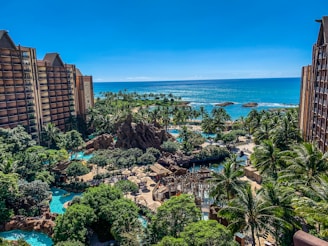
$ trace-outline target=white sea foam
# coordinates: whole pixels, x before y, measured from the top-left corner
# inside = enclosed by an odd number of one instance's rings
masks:
[[[296,104],[292,104],[276,103],[258,103],[258,106],[267,107],[279,107],[290,108],[294,108],[299,106]]]

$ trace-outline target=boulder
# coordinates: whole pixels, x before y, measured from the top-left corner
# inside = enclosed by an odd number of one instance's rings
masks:
[[[120,148],[128,149],[129,148],[139,148],[145,150],[150,147],[153,147],[159,149],[161,144],[169,139],[174,138],[164,130],[152,124],[145,123],[141,122],[137,123],[132,122],[132,117],[130,114],[125,121],[118,127],[117,136],[117,141],[115,147]]]
[[[84,155],[88,155],[92,153],[94,150],[94,148],[89,148],[91,149],[86,149],[88,150],[84,151]]]
[[[42,217],[34,217],[14,216],[9,222],[5,223],[4,228],[5,231],[16,230],[32,231],[36,231],[44,233],[50,236],[52,236],[54,232],[55,222],[56,215],[55,215],[48,212],[44,213]]]
[[[245,107],[257,107],[258,105],[258,103],[254,102],[248,102],[250,103],[246,103],[241,106]]]
[[[110,134],[103,134],[94,138],[86,143],[86,148],[87,150],[91,149],[95,150],[112,148],[114,144],[114,140],[112,135]]]
[[[171,154],[167,153],[163,155],[162,156],[157,162],[162,165],[168,167],[172,165],[176,165],[182,167],[189,167],[191,162],[193,158],[193,156],[187,156],[179,152],[180,153]]]
[[[215,104],[215,106],[223,107],[235,104],[232,102],[224,102],[222,103]]]

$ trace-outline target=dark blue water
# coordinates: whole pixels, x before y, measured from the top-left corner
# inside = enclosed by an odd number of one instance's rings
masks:
[[[246,116],[252,108],[243,108],[242,103],[255,102],[259,103],[258,110],[286,107],[293,107],[297,106],[299,102],[300,84],[300,78],[270,78],[268,79],[238,79],[187,81],[150,82],[104,82],[94,83],[94,88],[95,96],[99,97],[101,92],[111,91],[114,92],[123,91],[143,93],[172,93],[176,96],[180,96],[183,100],[191,102],[191,105],[197,108],[202,105],[210,112],[215,104],[230,101],[236,104],[225,107],[227,111],[234,120],[242,116]]]

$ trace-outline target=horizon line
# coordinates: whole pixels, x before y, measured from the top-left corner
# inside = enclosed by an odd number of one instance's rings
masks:
[[[181,79],[157,80],[144,80],[128,81],[130,80],[124,81],[93,81],[93,83],[129,83],[153,82],[177,82],[196,81],[204,81],[223,80],[241,80],[260,79],[284,79],[293,78],[297,78],[301,79],[301,77],[291,77],[287,76],[289,77],[264,77],[246,78],[228,78],[222,79],[224,78],[218,79],[214,79],[216,78],[210,79]]]

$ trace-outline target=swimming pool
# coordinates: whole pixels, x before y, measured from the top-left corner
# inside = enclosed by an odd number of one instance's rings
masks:
[[[11,231],[1,232],[0,233],[0,237],[5,239],[8,240],[15,240],[22,239],[26,241],[28,243],[33,246],[49,246],[53,245],[52,239],[50,237],[43,233],[32,231],[12,230]]]
[[[209,213],[207,212],[202,212],[202,219],[205,220],[209,220]]]
[[[83,151],[79,151],[81,152],[74,153],[73,155],[70,155],[70,160],[76,159],[79,160],[83,160],[87,161],[91,159],[93,156],[93,154],[85,155]]]
[[[63,214],[66,210],[64,207],[64,203],[65,203],[72,200],[75,196],[81,196],[82,193],[67,192],[66,190],[55,188],[53,188],[51,189],[52,193],[52,199],[50,203],[50,212],[54,213]]]
[[[146,217],[144,217],[140,215],[139,214],[138,219],[141,223],[143,228],[146,228],[148,225],[148,221],[144,218]]]
[[[178,134],[181,132],[177,129],[168,129],[168,133],[173,134]]]
[[[243,156],[239,156],[238,155],[237,160],[240,161],[239,165],[242,166],[246,166],[248,158],[248,156],[244,154]]]
[[[202,132],[196,131],[196,133],[200,133],[205,139],[210,139],[208,138],[214,139],[216,138],[216,134],[209,134]],[[168,129],[168,133],[173,134],[180,134],[180,130],[176,129],[172,128],[174,129]]]
[[[200,170],[202,166],[203,167],[207,168],[214,172],[218,173],[219,172],[223,169],[223,167],[220,163],[219,165],[212,165],[208,166],[200,165],[194,165],[194,166],[189,168],[189,170],[188,168],[189,172],[194,173]]]

